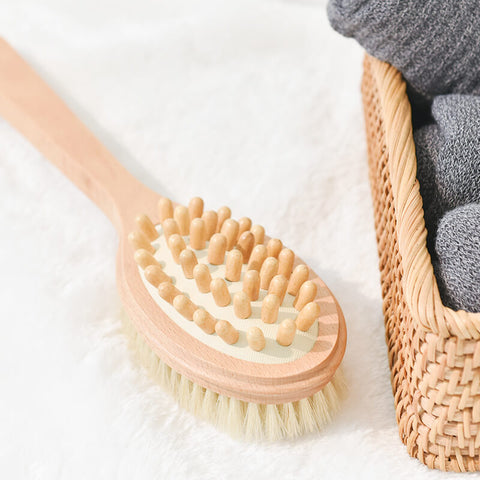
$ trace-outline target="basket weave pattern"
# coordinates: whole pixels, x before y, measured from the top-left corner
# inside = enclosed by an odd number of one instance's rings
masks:
[[[370,177],[374,208],[387,342],[393,390],[400,436],[410,455],[417,458],[431,468],[452,471],[475,471],[480,469],[480,315],[449,309],[442,304],[426,242],[426,233],[422,202],[416,177],[416,161],[411,122],[411,111],[404,82],[399,72],[393,67],[367,55],[365,59],[362,89],[367,137]]]

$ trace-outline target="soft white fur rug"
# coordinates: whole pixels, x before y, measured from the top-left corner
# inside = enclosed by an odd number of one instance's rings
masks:
[[[132,479],[196,479],[419,478],[447,478],[410,459],[398,437],[387,360],[359,86],[362,56],[361,48],[335,34],[327,24],[324,1],[235,1],[63,0],[3,0],[0,6],[0,31],[27,59],[33,63],[95,133],[132,172],[155,189],[181,202],[200,194],[211,208],[228,203],[236,216],[249,215],[297,251],[328,283],[344,309],[349,335],[344,367],[350,391],[340,414],[325,432],[292,442],[252,445],[234,441],[183,411],[133,363],[120,329],[121,307],[115,284],[116,233],[99,210],[4,122],[0,119],[0,216],[2,224],[0,243],[2,332],[0,338],[0,476],[6,479]]]

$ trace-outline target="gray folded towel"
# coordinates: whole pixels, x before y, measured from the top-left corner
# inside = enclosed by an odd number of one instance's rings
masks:
[[[439,94],[452,93],[480,94],[480,8],[478,0],[341,0],[330,0],[327,11],[331,25],[340,33],[348,37],[354,37],[370,54],[395,66],[417,92],[429,98]]]
[[[430,252],[434,252],[435,239],[438,223],[445,210],[440,197],[436,175],[440,147],[442,143],[442,139],[439,127],[435,124],[429,124],[414,131],[414,139],[416,148],[417,166],[417,176],[420,186],[420,191],[423,201],[425,223],[428,234],[427,241]]]
[[[480,312],[480,204],[471,203],[454,209],[446,213],[440,221],[436,238],[436,250],[438,258],[436,274],[444,303],[455,309],[462,309],[472,312]]]
[[[438,124],[442,138],[436,166],[436,178],[441,201],[448,210],[468,203],[480,203],[480,97],[471,95],[446,95],[435,97],[432,107],[433,116]]]

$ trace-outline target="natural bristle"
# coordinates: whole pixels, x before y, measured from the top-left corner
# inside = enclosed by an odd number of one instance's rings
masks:
[[[182,407],[195,415],[225,431],[234,437],[252,441],[276,441],[300,436],[304,434],[319,431],[331,421],[332,417],[337,411],[345,391],[345,384],[341,370],[337,370],[333,378],[322,390],[307,398],[294,402],[267,405],[248,402],[218,394],[187,379],[162,362],[137,331],[127,316],[122,315],[124,329],[133,352],[137,359],[153,379],[169,392]]]

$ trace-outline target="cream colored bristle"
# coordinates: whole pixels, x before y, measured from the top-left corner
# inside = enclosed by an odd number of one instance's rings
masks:
[[[179,256],[180,258],[180,253],[187,247],[183,238],[180,234],[173,234],[169,237],[168,244],[169,248],[172,254],[174,261],[178,264],[180,261]]]
[[[171,278],[165,273],[160,265],[150,265],[145,269],[144,273],[145,277],[149,283],[155,287],[159,287],[160,283],[166,282],[170,282]]]
[[[174,234],[180,234],[180,230],[176,221],[172,218],[166,218],[162,223],[162,227],[165,238],[168,244],[169,237]]]
[[[280,304],[280,300],[277,296],[272,294],[268,294],[262,301],[261,314],[261,320],[265,323],[272,324],[276,322],[277,320]]]
[[[206,242],[205,223],[203,219],[199,218],[195,218],[191,221],[190,228],[190,235],[189,239],[191,248],[197,250],[201,250],[205,248]]]
[[[264,335],[261,329],[252,325],[247,331],[246,335],[248,344],[251,349],[258,352],[264,349],[266,343]]]
[[[215,234],[218,222],[218,217],[217,212],[213,211],[207,211],[203,213],[202,218],[204,220],[205,226],[205,237],[206,241],[209,241],[213,234]]]
[[[252,222],[250,218],[246,217],[243,217],[238,220],[239,225],[239,229],[238,236],[239,237],[245,232],[250,230],[252,225]]]
[[[283,248],[278,257],[279,263],[279,268],[278,273],[285,276],[288,280],[290,278],[292,271],[295,258],[295,254],[292,250],[287,248]]]
[[[296,325],[298,329],[305,332],[308,331],[320,314],[320,307],[317,303],[312,301],[304,306],[298,315],[296,321]]]
[[[242,253],[243,259],[243,263],[248,263],[254,246],[254,235],[249,231],[245,231],[239,238],[237,243],[237,247]]]
[[[233,282],[239,281],[241,277],[243,257],[241,251],[235,248],[228,252],[226,259],[226,267],[225,276],[226,280]]]
[[[280,345],[285,346],[289,346],[293,341],[295,337],[296,331],[296,322],[292,319],[286,319],[281,322],[278,328],[277,333],[276,340]]]
[[[302,284],[294,301],[293,306],[299,311],[308,303],[313,301],[317,294],[317,285],[313,281],[309,280]]]
[[[262,244],[264,243],[265,235],[265,230],[263,226],[259,225],[253,225],[250,229],[254,236],[255,240],[255,245]]]
[[[227,243],[226,249],[229,251],[235,246],[238,235],[239,227],[238,223],[235,219],[227,218],[223,224],[221,229],[221,233],[226,237]]]
[[[229,322],[225,320],[218,320],[215,326],[215,331],[220,338],[229,344],[234,344],[238,341],[239,337],[239,333],[237,329]]]
[[[212,294],[215,302],[217,305],[223,307],[229,305],[231,301],[230,294],[226,282],[221,278],[216,278],[211,281],[210,288]]]
[[[218,233],[221,231],[223,224],[227,219],[231,217],[231,210],[228,206],[224,206],[219,209],[217,214],[218,216],[216,231]]]
[[[202,293],[206,293],[210,292],[210,285],[212,278],[208,266],[204,264],[197,264],[193,270],[193,278],[195,279],[198,290]]]
[[[138,358],[157,382],[173,394],[182,406],[201,418],[214,424],[234,436],[256,441],[267,440],[279,440],[283,438],[294,438],[313,430],[319,430],[331,420],[333,414],[337,412],[345,388],[341,369],[338,369],[331,381],[315,394],[298,401],[275,405],[269,405],[247,402],[216,393],[188,380],[159,359],[133,325],[127,318],[123,315],[125,331],[131,341],[130,345],[134,348]],[[223,334],[232,334],[230,340],[238,341],[238,331],[232,330],[228,327],[219,329]]]
[[[145,236],[150,242],[156,239],[159,235],[154,225],[151,220],[147,215],[143,214],[139,214],[135,219],[135,221],[139,229]]]
[[[129,242],[135,250],[143,249],[147,251],[152,254],[156,251],[143,233],[139,231],[132,231],[128,236]]]
[[[224,235],[218,233],[213,235],[209,243],[208,250],[208,262],[213,265],[220,265],[224,263],[225,253],[227,245],[227,241]]]
[[[175,297],[181,293],[171,282],[172,281],[165,281],[167,282],[162,282],[158,287],[158,292],[161,298],[168,302],[168,303],[172,304]]]
[[[162,224],[166,219],[173,218],[173,206],[171,200],[165,197],[160,197],[158,203],[158,205],[159,219]]]
[[[191,321],[193,320],[193,316],[198,307],[184,294],[178,294],[173,300],[173,305],[176,310],[185,318]]]
[[[204,202],[202,198],[198,197],[194,197],[190,200],[189,204],[188,209],[190,221],[194,219],[199,218],[202,216],[204,207]]]
[[[140,249],[135,251],[134,258],[135,262],[143,269],[144,269],[150,265],[159,265],[158,262],[150,252],[144,249]]]
[[[189,216],[188,208],[182,205],[177,205],[174,210],[174,220],[177,222],[181,235],[184,236],[189,234],[190,219]]]
[[[309,274],[309,270],[307,266],[302,264],[296,267],[291,275],[287,289],[287,292],[291,295],[296,296],[301,286],[304,282],[308,280]]]
[[[274,294],[280,299],[280,303],[284,302],[283,301],[285,296],[288,283],[287,279],[283,275],[277,274],[279,275],[274,276],[272,280],[269,285],[268,294]]]
[[[250,299],[247,294],[243,291],[238,291],[240,292],[235,293],[233,298],[233,302],[234,310],[236,316],[241,319],[246,319],[250,317],[252,312],[251,307]]]
[[[278,268],[278,260],[273,257],[267,257],[262,266],[260,270],[260,289],[268,290],[271,281],[276,274],[277,276]]]
[[[277,238],[272,238],[268,241],[267,246],[267,253],[269,257],[273,257],[277,258],[282,250],[283,246],[282,241]]]
[[[267,257],[267,248],[263,245],[256,245],[253,249],[249,260],[247,270],[256,270],[260,272],[262,266]]]
[[[206,333],[209,334],[213,334],[215,331],[215,327],[216,321],[214,317],[207,311],[203,308],[198,308],[193,315],[193,319],[194,323]]]
[[[179,261],[182,268],[184,274],[187,279],[194,279],[193,272],[194,268],[198,263],[197,258],[194,252],[187,248],[180,252]]]

